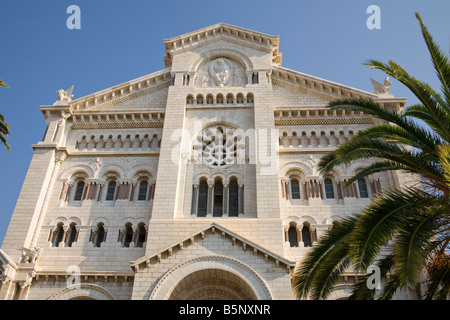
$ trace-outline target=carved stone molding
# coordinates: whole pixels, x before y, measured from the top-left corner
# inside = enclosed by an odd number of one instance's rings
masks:
[[[287,119],[275,120],[275,126],[296,125],[324,125],[347,124],[374,124],[374,119],[367,117],[363,117],[361,118],[325,118],[327,119],[319,118],[314,118],[292,119]]]
[[[153,85],[149,83],[150,79],[143,81],[148,87],[143,89],[142,86],[139,82],[137,85],[125,85],[120,88],[117,88],[113,91],[107,94],[106,93],[101,96],[104,98],[98,97],[87,97],[80,100],[73,101],[73,103],[69,106],[75,111],[80,110],[84,110],[88,109],[91,111],[97,111],[104,110],[111,107],[143,96],[169,87],[171,83],[170,76],[166,74],[161,75],[165,79],[161,82]],[[120,96],[116,97],[115,91],[119,90]],[[105,101],[108,94],[111,100]],[[125,93],[125,90],[128,90],[128,94]],[[170,80],[165,80],[167,77]],[[133,92],[133,90],[137,90]]]
[[[111,122],[89,123],[77,123],[71,125],[71,129],[77,130],[82,129],[116,129],[139,128],[163,128],[165,122],[161,121],[148,121],[146,122],[125,122],[121,123]]]
[[[93,284],[89,284],[83,283],[85,284],[73,285],[65,288],[59,291],[48,298],[48,300],[68,300],[79,297],[87,297],[92,298],[96,300],[116,300],[114,296],[110,292],[98,285]]]

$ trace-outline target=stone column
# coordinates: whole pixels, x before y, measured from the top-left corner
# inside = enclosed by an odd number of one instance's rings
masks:
[[[252,71],[248,71],[247,69],[246,74],[247,78],[247,82],[248,84],[252,84],[252,77],[253,73]]]
[[[319,183],[319,191],[321,199],[326,199],[326,193],[324,187],[324,182],[323,180],[319,180],[318,185]]]
[[[58,245],[59,248],[59,246],[63,247],[66,247],[66,243],[67,237],[68,232],[67,231],[69,226],[67,225],[63,225],[62,229],[63,235],[61,239],[61,241]]]
[[[238,213],[239,215],[244,214],[244,205],[243,201],[244,197],[244,184],[242,181],[238,181],[239,190],[238,197],[238,204],[239,208]]]
[[[336,181],[338,197],[338,200],[339,204],[343,204],[343,194],[342,181]]]
[[[289,186],[290,180],[288,179],[283,179],[282,181],[282,185],[284,192],[286,200],[289,200],[290,198],[290,190]]]
[[[228,205],[229,200],[228,191],[229,184],[229,180],[224,180],[222,181],[223,185],[223,217],[227,217],[228,215],[228,211],[229,203]]]
[[[199,181],[195,181],[193,185],[192,203],[191,211],[191,215],[194,216],[197,214],[198,208],[198,203]]]
[[[285,243],[288,244],[289,244],[289,232],[288,234],[289,229],[289,225],[287,226],[285,226],[284,229]]]
[[[19,290],[17,296],[17,300],[22,300],[25,289],[30,285],[30,282],[27,280],[23,281],[20,281],[18,282],[19,286]]]
[[[211,217],[213,212],[214,202],[214,180],[208,180],[208,192],[207,211],[207,217]]]
[[[4,288],[6,283],[7,283],[7,280],[5,275],[1,275],[0,278],[0,299],[2,295],[2,293]]]
[[[306,201],[310,200],[309,199],[308,180],[306,180],[302,183],[303,187],[303,195],[305,196],[302,198]]]

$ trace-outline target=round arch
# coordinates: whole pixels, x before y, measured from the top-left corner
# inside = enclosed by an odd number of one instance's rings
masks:
[[[150,300],[161,300],[191,298],[200,288],[209,289],[213,288],[218,289],[220,298],[247,298],[257,300],[269,300],[273,299],[272,295],[266,283],[256,271],[246,264],[234,258],[223,256],[203,256],[182,263],[168,271],[156,285],[150,296]],[[229,281],[219,287],[213,276],[206,276],[210,274],[226,275]],[[203,276],[204,282],[189,283],[189,281],[199,275]],[[189,286],[186,287],[187,284],[192,284],[189,291]],[[202,296],[202,299],[207,299],[208,297]],[[211,295],[209,298],[215,299]]]
[[[199,56],[191,65],[191,72],[195,72],[202,63],[206,62],[211,61],[217,58],[226,58],[234,61],[242,65],[245,70],[253,70],[253,64],[249,58],[245,55],[237,50],[229,49],[214,49],[216,50],[211,50],[204,53]]]
[[[116,300],[114,296],[107,290],[97,285],[93,284],[80,284],[78,285],[73,285],[65,288],[57,292],[48,298],[48,300]]]

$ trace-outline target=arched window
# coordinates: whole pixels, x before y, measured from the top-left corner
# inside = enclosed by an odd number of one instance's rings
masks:
[[[66,246],[69,247],[71,247],[74,241],[75,243],[77,239],[77,234],[76,225],[74,222],[70,224],[68,229],[67,232]]]
[[[258,84],[259,82],[259,76],[257,72],[254,72],[252,75],[252,84]]]
[[[103,223],[99,223],[97,226],[97,230],[95,240],[95,244],[94,242],[95,247],[100,247],[102,242],[104,242],[106,239],[106,232],[104,228],[104,224]]]
[[[299,243],[298,239],[297,226],[295,223],[291,223],[288,230],[288,240],[290,244],[290,247],[298,247],[298,243]]]
[[[63,224],[61,221],[60,223],[58,223],[54,231],[53,232],[52,243],[52,247],[58,247],[60,242],[62,241],[64,235]]]
[[[291,182],[291,193],[292,199],[300,199],[300,190],[299,181],[295,179],[293,179],[289,182]]]
[[[302,238],[304,245],[304,247],[311,247],[312,245],[312,239],[311,234],[310,225],[308,222],[304,222],[303,224],[302,233]]]
[[[146,200],[147,197],[148,183],[145,179],[144,181],[141,181],[139,185],[138,200]]]
[[[128,222],[128,223],[125,224],[125,231],[123,245],[125,247],[129,247],[131,242],[133,241],[133,231],[132,224]]]
[[[114,200],[115,193],[116,189],[116,181],[110,181],[108,184],[107,188],[107,192],[105,200],[110,201]]]
[[[146,231],[145,224],[141,222],[141,223],[138,224],[138,231],[137,236],[136,247],[141,248],[142,248],[144,243],[145,243],[146,239],[147,232]]]
[[[237,217],[239,212],[239,187],[236,179],[231,179],[229,185],[229,216],[232,216]]]
[[[85,183],[84,181],[79,181],[77,184],[75,192],[74,201],[80,201],[82,199]]]
[[[206,217],[207,211],[208,191],[208,186],[207,181],[204,179],[200,181],[199,188],[199,192],[198,207],[197,216],[200,217]]]
[[[214,188],[214,197],[213,216],[216,217],[221,217],[223,213],[223,187],[222,180],[219,179],[215,181]]]
[[[369,198],[368,192],[365,180],[363,179],[358,179],[358,186],[361,199],[362,198]]]
[[[324,181],[325,189],[326,199],[334,199],[335,197],[334,195],[333,184],[332,180],[330,178],[326,178]]]

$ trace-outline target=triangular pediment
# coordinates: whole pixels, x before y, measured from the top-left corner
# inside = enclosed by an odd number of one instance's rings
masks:
[[[72,100],[69,104],[70,108],[73,113],[81,112],[102,111],[124,111],[124,112],[142,109],[147,109],[151,108],[155,109],[165,107],[165,99],[167,95],[168,88],[171,83],[170,69],[165,69],[136,79],[96,92],[95,93]]]
[[[218,233],[229,240],[229,244],[233,246],[240,246],[244,250],[250,250],[259,255],[268,262],[270,261],[278,266],[283,265],[289,270],[295,267],[295,263],[270,251],[259,245],[215,223],[212,223],[170,245],[158,250],[130,263],[131,268],[138,273],[140,269],[148,267],[152,264],[160,262],[163,259],[170,257],[178,252],[185,250],[188,246],[192,245],[197,241],[202,240],[211,235]]]
[[[288,92],[289,91],[298,93],[298,97],[287,95],[286,96],[291,98],[291,100],[287,102],[293,105],[298,105],[298,102],[294,99],[301,99],[306,97],[311,101],[305,101],[305,104],[318,105],[327,105],[329,101],[342,98],[359,98],[376,99],[379,97],[372,93],[334,82],[282,67],[273,66],[272,71],[271,80],[276,90]]]
[[[169,68],[172,64],[172,59],[173,55],[185,52],[201,46],[207,45],[221,40],[226,42],[230,42],[272,54],[272,64],[281,66],[282,55],[279,51],[279,37],[258,32],[252,30],[223,23],[219,23],[214,25],[172,38],[164,40],[166,55],[164,58],[165,66]]]

